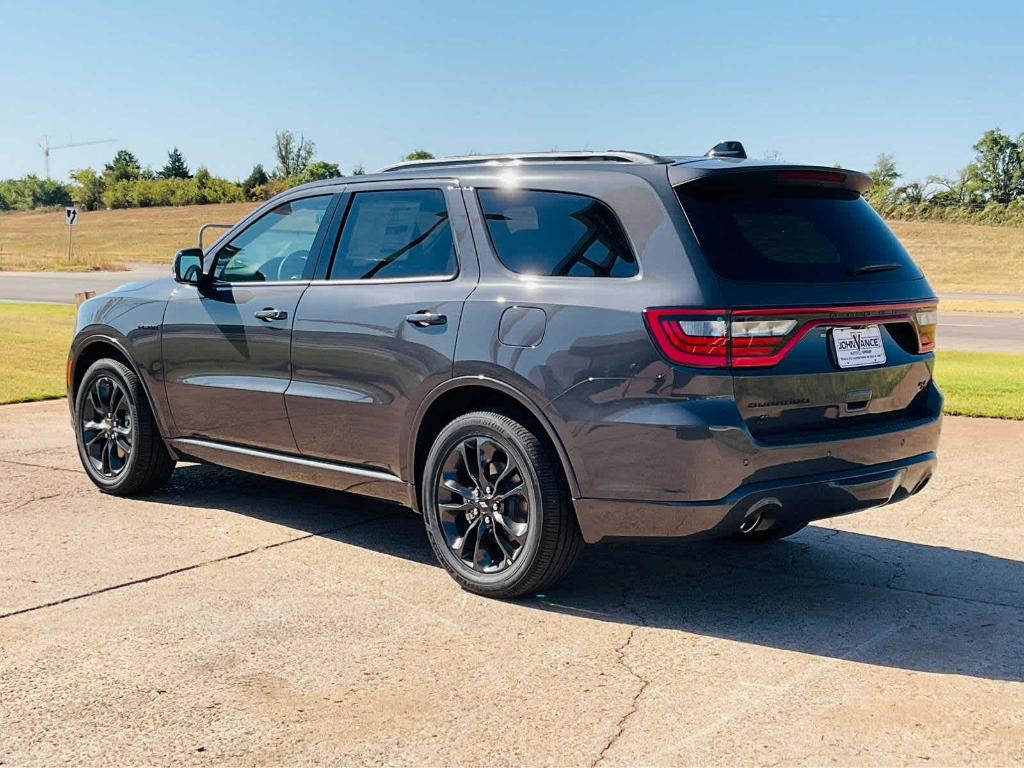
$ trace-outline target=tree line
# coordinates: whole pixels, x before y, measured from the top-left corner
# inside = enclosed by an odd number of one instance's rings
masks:
[[[213,175],[202,165],[192,172],[177,146],[168,153],[167,162],[158,170],[143,167],[136,156],[126,149],[119,150],[102,171],[86,168],[73,171],[67,184],[29,175],[21,179],[0,181],[0,210],[19,210],[75,204],[86,210],[264,200],[297,184],[344,175],[338,164],[317,159],[315,142],[287,130],[276,132],[273,146],[276,165],[269,171],[258,163],[244,180],[231,181]],[[932,176],[920,181],[906,181],[898,169],[893,155],[881,153],[870,173],[874,185],[865,197],[884,217],[900,219],[933,219],[984,224],[1024,225],[1024,133],[1015,139],[997,129],[987,131],[973,147],[974,160],[952,176]],[[426,150],[417,150],[404,157],[409,160],[433,158]],[[350,171],[354,176],[365,172],[360,164]],[[767,159],[782,160],[776,151]]]
[[[951,176],[930,176],[922,181],[905,181],[898,170],[893,155],[880,154],[870,174],[873,184],[866,197],[877,210],[888,218],[919,220],[935,219],[971,223],[1024,225],[1024,133],[1013,139],[997,128],[986,132],[973,147],[974,160]]]
[[[264,200],[294,186],[312,181],[344,176],[339,164],[316,159],[316,143],[285,129],[275,133],[274,148],[276,164],[269,172],[258,162],[245,180],[232,181],[212,175],[206,167],[200,165],[193,173],[179,147],[169,150],[166,163],[158,170],[143,166],[135,154],[126,149],[120,149],[102,169],[84,168],[71,171],[69,184],[32,175],[0,181],[0,210],[26,210],[75,204],[85,210],[162,206],[172,206]],[[434,155],[424,150],[415,150],[403,159],[429,159]],[[351,170],[352,175],[363,175],[366,169],[360,164]]]

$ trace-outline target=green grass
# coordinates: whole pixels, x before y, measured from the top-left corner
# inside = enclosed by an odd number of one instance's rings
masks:
[[[72,306],[33,304],[0,304],[0,404],[63,397],[65,392],[66,357],[74,325],[75,310]],[[1024,355],[946,351],[939,351],[935,377],[946,398],[946,412],[950,414],[1024,420]]]
[[[0,303],[0,404],[63,397],[66,393],[66,361],[71,338],[74,330],[75,307],[65,305],[23,304]]]
[[[977,416],[1024,420],[1024,355],[952,351],[939,351],[935,373],[937,382],[945,397],[945,412],[952,415]]]

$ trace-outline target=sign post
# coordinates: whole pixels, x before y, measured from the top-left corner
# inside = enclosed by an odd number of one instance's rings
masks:
[[[76,224],[79,213],[77,207],[69,206],[65,208],[66,224],[68,228],[68,236],[67,263],[70,264],[72,257],[72,236],[74,228]]]

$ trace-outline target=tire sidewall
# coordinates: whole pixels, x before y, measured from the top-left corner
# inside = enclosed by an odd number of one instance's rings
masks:
[[[130,381],[126,373],[131,374],[124,366],[109,360],[100,360],[90,366],[84,375],[76,394],[74,424],[76,443],[81,463],[92,481],[104,491],[115,491],[133,477],[139,458],[141,421],[138,402],[138,388],[136,382]],[[83,405],[90,389],[97,379],[103,377],[115,378],[121,385],[127,395],[132,431],[132,448],[126,465],[116,477],[108,479],[94,469],[85,448],[81,417]]]
[[[517,583],[529,578],[540,550],[540,540],[543,529],[544,501],[537,470],[517,436],[499,427],[500,423],[486,417],[467,416],[456,420],[442,431],[431,448],[424,468],[422,494],[425,523],[430,541],[438,559],[459,583],[470,586],[473,591],[484,593],[502,593],[512,590]],[[527,496],[530,507],[530,516],[526,544],[509,569],[493,574],[487,574],[472,570],[451,550],[440,526],[437,504],[437,483],[446,458],[459,442],[473,436],[485,437],[493,440],[510,453],[520,468],[527,484]]]

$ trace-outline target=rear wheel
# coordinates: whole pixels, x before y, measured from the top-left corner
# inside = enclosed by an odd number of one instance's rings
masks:
[[[110,359],[100,359],[85,372],[75,400],[76,440],[81,461],[89,477],[100,490],[115,495],[126,496],[149,492],[163,485],[173,471],[174,463],[163,442],[140,381],[133,371],[118,361]]]
[[[511,417],[495,412],[475,412],[457,418],[440,433],[429,452],[423,474],[422,501],[427,534],[438,560],[464,589],[487,597],[508,598],[538,591],[562,577],[572,566],[584,544],[555,460],[535,434]]]

